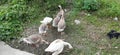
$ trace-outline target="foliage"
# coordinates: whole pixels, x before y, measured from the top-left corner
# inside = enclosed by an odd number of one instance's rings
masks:
[[[76,8],[81,8],[82,4],[82,1],[84,0],[73,0],[72,3],[73,1],[73,6]]]
[[[83,0],[82,3],[82,9],[89,11],[95,11],[99,9],[100,5],[99,1],[97,0]]]
[[[60,1],[56,0],[8,0],[2,1],[4,0],[1,0],[2,4],[1,2],[2,6],[0,6],[1,10],[0,11],[0,33],[1,31],[0,39],[3,40],[9,40],[13,38],[17,38],[18,34],[21,34],[19,33],[23,30],[23,26],[25,22],[26,23],[31,20],[34,20],[31,18],[38,18],[43,15],[51,15],[51,12],[49,11],[53,11],[57,9],[58,9],[58,5],[63,5],[61,6],[65,5],[66,1],[65,3],[65,0],[58,0]],[[8,2],[6,4],[5,1]]]
[[[27,8],[25,1],[27,0],[13,0],[8,4],[9,6],[7,8],[0,10],[0,33],[1,31],[0,39],[3,40],[11,40],[9,39],[18,38],[16,36],[18,35],[23,28],[22,26],[24,22],[28,21],[26,20],[29,20],[30,16],[29,11],[30,11],[28,6]]]
[[[100,6],[100,2],[97,0],[73,0],[73,6],[76,8],[89,11],[94,11],[98,10]]]
[[[101,0],[102,6],[101,4],[101,9],[97,12],[99,16],[106,17],[117,17],[115,16],[119,17],[120,13],[120,8],[119,4],[120,6],[119,0]],[[106,11],[107,11],[107,12],[106,13]]]
[[[64,8],[66,4],[66,1],[64,0],[45,0],[41,2],[42,6],[40,7],[45,9],[43,10],[46,14],[47,15],[53,14],[51,12],[51,11],[54,12],[54,11],[59,9],[58,6],[59,5],[60,5]]]
[[[6,0],[0,0],[0,5],[6,3],[8,1]]]

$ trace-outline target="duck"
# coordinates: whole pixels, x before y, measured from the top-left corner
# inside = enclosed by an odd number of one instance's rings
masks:
[[[66,27],[66,21],[65,23],[64,13],[63,13],[61,18],[59,22],[58,21],[58,26],[57,30],[59,33],[60,31],[62,35],[62,33]]]
[[[59,5],[57,6],[61,9],[60,10],[57,14],[55,18],[53,20],[52,26],[55,27],[57,27],[59,21],[60,21],[62,14],[63,12],[64,14],[64,10],[63,10],[61,5]]]
[[[53,19],[49,17],[45,17],[41,22],[40,20],[41,24],[39,27],[39,34],[44,35],[46,35],[46,33],[50,26],[50,24],[52,20]]]
[[[50,44],[45,50],[45,52],[52,52],[52,55],[58,55],[63,51],[64,47],[64,46],[68,46],[70,50],[71,49],[73,48],[71,44],[67,42],[64,41],[64,39],[57,39],[52,42]]]
[[[41,44],[45,43],[46,44],[50,44],[48,42],[44,40],[40,34],[33,34],[25,38],[21,38],[19,42],[22,42],[23,40],[23,42],[28,44],[31,45],[36,46],[34,47],[39,47],[40,42]]]

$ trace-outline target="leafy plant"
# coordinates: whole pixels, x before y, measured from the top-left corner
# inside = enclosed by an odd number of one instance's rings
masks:
[[[113,0],[115,1],[111,0],[110,1],[108,0],[101,0],[102,5],[101,6],[102,9],[101,9],[97,12],[99,16],[106,17],[119,17],[120,13],[120,5],[119,7],[120,3],[118,1],[120,0]]]
[[[100,5],[100,1],[96,0],[73,0],[73,4],[74,8],[76,8],[80,10],[82,9],[83,10],[91,11],[95,11],[99,9]]]
[[[100,5],[99,1],[97,0],[83,0],[82,3],[82,9],[89,11],[95,11],[99,9]]]
[[[32,11],[28,8],[31,8],[26,5],[26,0],[12,0],[11,3],[10,2],[8,7],[1,10],[0,11],[0,33],[1,31],[0,39],[5,41],[15,38],[17,38],[16,35],[17,37],[20,32],[21,31],[23,30],[23,23],[24,23],[31,18],[31,14],[30,11]]]

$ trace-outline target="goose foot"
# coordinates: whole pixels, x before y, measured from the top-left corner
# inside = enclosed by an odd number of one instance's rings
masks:
[[[61,32],[61,35],[64,35],[65,33],[66,32]]]

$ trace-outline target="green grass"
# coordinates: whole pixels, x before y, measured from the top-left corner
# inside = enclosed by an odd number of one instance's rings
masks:
[[[103,17],[100,17],[93,14],[92,14],[89,16],[81,16],[78,14],[82,12],[70,11],[69,15],[70,14],[66,19],[67,25],[66,31],[69,37],[67,38],[71,40],[68,41],[73,44],[74,48],[71,52],[66,53],[65,55],[95,55],[95,52],[96,54],[99,50],[100,52],[100,47],[103,48],[100,53],[102,55],[115,55],[113,54],[119,55],[120,53],[120,42],[119,44],[120,39],[115,39],[114,37],[111,41],[106,35],[106,33],[110,31],[112,29],[119,31],[120,23],[117,21],[113,21],[115,20]],[[91,30],[94,32],[94,31],[98,32],[98,33],[100,36],[100,38],[99,39],[95,41],[89,36],[86,35],[89,34],[86,30],[85,32],[86,28],[88,28],[90,27],[89,26],[91,26],[91,25],[94,26],[93,29],[92,29],[87,31],[92,31]],[[81,23],[79,25],[75,25],[74,20],[77,19],[81,20]],[[88,27],[85,26],[88,24],[89,25]],[[117,46],[119,48],[114,48]],[[86,22],[87,24],[85,24],[83,23]],[[99,29],[103,29],[104,30],[99,30]],[[111,49],[109,46],[110,43]],[[95,35],[97,35],[96,33]],[[98,28],[98,31],[97,30]]]
[[[98,16],[103,17],[120,17],[119,14],[120,16],[120,5],[119,7],[120,3],[119,2],[120,0],[101,0],[101,7],[97,12]]]
[[[119,21],[115,21],[111,18],[109,17],[114,16],[118,16],[120,13],[118,12],[116,14],[116,10],[117,11],[119,11],[120,9],[118,9],[120,6],[117,4],[113,3],[110,8],[102,7],[105,9],[102,9],[102,8],[97,11],[93,14],[93,12],[90,16],[84,15],[79,15],[82,13],[79,8],[74,8],[67,13],[66,18],[66,22],[67,26],[65,30],[65,32],[68,36],[67,38],[66,36],[66,41],[67,41],[72,44],[73,48],[74,47],[73,49],[69,51],[64,53],[63,55],[96,55],[94,54],[100,50],[100,48],[102,48],[100,54],[103,55],[119,55],[120,53],[120,38],[118,39],[113,38],[113,39],[110,40],[106,35],[106,33],[107,33],[112,29],[116,30],[120,32],[120,25]],[[32,7],[37,9],[35,10],[33,15],[36,16],[34,19],[30,20],[30,22],[25,23],[24,27],[31,27],[35,25],[40,25],[40,20],[41,20],[46,16],[54,17],[56,13],[54,12],[58,12],[56,10],[50,11],[52,10],[41,11],[41,10],[46,8],[42,7],[40,7],[38,6],[40,5],[36,6],[40,2],[36,3],[36,1],[34,1],[34,3],[30,5],[33,6],[35,5],[35,6],[36,7]],[[77,19],[81,21],[82,22],[78,25],[77,26],[74,22],[75,19]],[[99,38],[94,40],[95,39],[91,37],[97,37],[95,36],[99,36]],[[109,13],[106,12],[107,8],[109,11]],[[105,1],[107,1],[108,4],[109,2],[110,4],[109,0],[106,0]],[[114,6],[115,4],[115,9],[111,7],[114,7],[113,4]],[[92,33],[93,31],[94,35],[90,34],[91,33]],[[119,1],[120,0],[116,0],[115,1]],[[111,0],[110,1],[113,1],[115,0]],[[115,12],[114,11],[111,10],[115,10]],[[104,1],[105,0],[103,0],[101,1]],[[117,47],[119,48],[114,48]],[[106,2],[105,4],[106,6]],[[2,8],[1,6],[0,8]],[[107,19],[106,17],[107,15]],[[113,12],[110,12],[111,11]],[[89,29],[90,28],[92,29]],[[91,35],[88,35],[89,34]]]

